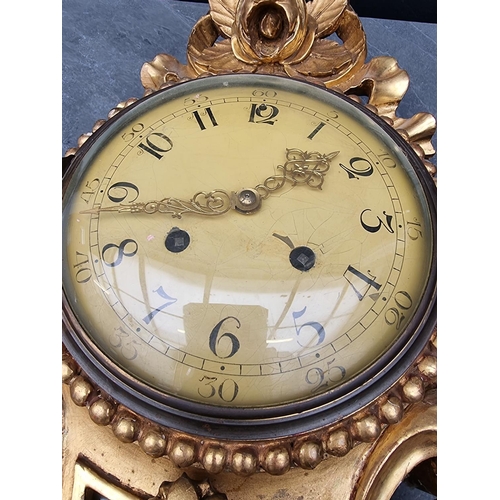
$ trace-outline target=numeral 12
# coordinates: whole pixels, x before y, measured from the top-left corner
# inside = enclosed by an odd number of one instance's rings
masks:
[[[279,110],[276,106],[263,104],[252,104],[250,115],[249,122],[254,123],[274,125],[275,121],[277,121],[273,119],[279,114]]]

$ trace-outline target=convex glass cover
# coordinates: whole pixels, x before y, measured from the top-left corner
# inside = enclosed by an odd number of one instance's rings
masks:
[[[147,392],[149,397],[201,413],[266,409],[277,414],[293,413],[294,404],[311,409],[360,392],[390,370],[421,333],[431,309],[435,286],[435,219],[432,183],[411,149],[384,122],[344,97],[307,83],[265,75],[232,75],[203,78],[164,89],[120,112],[82,146],[66,176],[63,203],[63,287],[70,346],[105,375],[111,374],[130,392]]]

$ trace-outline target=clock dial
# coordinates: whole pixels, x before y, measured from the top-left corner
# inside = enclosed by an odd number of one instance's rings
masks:
[[[424,175],[413,167],[418,159],[389,128],[347,99],[313,85],[267,75],[232,75],[206,78],[176,85],[153,95],[124,110],[83,147],[73,162],[63,200],[63,288],[73,322],[82,325],[71,334],[91,355],[94,364],[103,365],[127,386],[141,385],[160,397],[225,409],[286,408],[295,403],[332,401],[378,379],[410,347],[429,313],[434,290],[434,207]]]

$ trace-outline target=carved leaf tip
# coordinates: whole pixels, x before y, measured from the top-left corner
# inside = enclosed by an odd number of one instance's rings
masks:
[[[144,64],[141,69],[140,76],[143,87],[147,90],[158,90],[163,87],[166,83],[174,83],[186,78],[192,78],[196,75],[189,69],[189,67],[181,63],[174,57],[167,54],[158,54],[152,61]]]
[[[231,36],[232,28],[236,14],[238,0],[209,0],[210,14],[214,22],[225,36],[229,38]]]
[[[317,25],[316,35],[318,38],[327,36],[333,33],[338,26],[339,20],[341,15],[347,6],[348,4],[348,0],[315,0],[306,3],[307,12],[311,16],[316,19]]]

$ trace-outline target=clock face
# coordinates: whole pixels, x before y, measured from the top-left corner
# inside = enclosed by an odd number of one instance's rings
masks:
[[[435,219],[432,188],[415,155],[391,129],[346,98],[309,84],[273,76],[231,75],[194,80],[163,90],[122,111],[79,151],[68,173],[63,201],[63,287],[70,344],[101,373],[115,378],[122,387],[199,413],[267,410],[285,414],[298,405],[310,408],[353,395],[388,372],[412,345],[429,315],[435,284]]]

